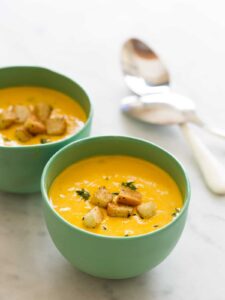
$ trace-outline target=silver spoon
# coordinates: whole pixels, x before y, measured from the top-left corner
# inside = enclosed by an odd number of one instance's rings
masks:
[[[127,85],[136,95],[130,96],[123,99],[121,107],[122,111],[137,119],[150,123],[163,125],[176,124],[180,125],[183,133],[192,150],[207,185],[213,193],[221,194],[225,194],[225,171],[220,163],[193,132],[187,124],[189,122],[196,124],[219,136],[225,136],[222,132],[218,132],[204,124],[197,116],[194,103],[188,98],[172,92],[169,87],[169,74],[159,57],[142,41],[135,39],[129,39],[123,46],[121,56],[121,63],[125,81]]]
[[[220,137],[225,138],[225,131],[213,127],[208,125],[200,119],[196,112],[196,108],[192,100],[186,97],[171,92],[169,86],[170,82],[169,73],[155,52],[144,43],[137,39],[129,39],[124,45],[122,49],[121,62],[124,78],[127,85],[137,96],[144,96],[139,99],[134,97],[125,98],[122,104],[122,109],[134,117],[145,122],[164,125],[190,122],[195,124],[206,130],[210,133]],[[153,96],[149,97],[148,94],[156,94]],[[166,92],[168,94],[161,95]]]

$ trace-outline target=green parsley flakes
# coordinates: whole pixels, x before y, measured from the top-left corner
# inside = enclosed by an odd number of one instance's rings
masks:
[[[134,181],[130,181],[128,182],[122,182],[122,186],[129,188],[132,190],[136,190],[138,188],[134,185]]]
[[[83,189],[79,190],[76,191],[77,195],[78,195],[85,200],[88,200],[90,197],[90,193],[86,190],[82,188]]]

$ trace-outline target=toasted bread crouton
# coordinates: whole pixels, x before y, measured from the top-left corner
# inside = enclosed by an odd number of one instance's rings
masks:
[[[0,129],[6,129],[8,128],[15,123],[16,119],[16,115],[15,114],[11,109],[6,109],[8,110],[4,110],[0,112]]]
[[[28,107],[32,115],[35,115],[35,106],[33,104],[29,104]]]
[[[51,116],[49,117],[53,118],[58,117],[62,117],[62,115],[61,110],[55,107],[54,107],[51,112]]]
[[[25,123],[28,118],[30,117],[31,113],[31,112],[28,106],[20,105],[15,105],[13,108],[14,113],[15,111],[16,118],[16,122],[19,123]]]
[[[29,118],[25,123],[24,125],[28,132],[34,135],[38,134],[42,134],[46,132],[46,128],[44,124],[34,118]]]
[[[128,206],[118,205],[117,205],[113,203],[108,203],[107,210],[107,214],[112,217],[124,217],[126,218],[132,215],[133,208]]]
[[[146,219],[151,217],[155,215],[156,211],[156,204],[152,201],[148,202],[146,202],[141,204],[137,206],[137,211],[141,218],[146,218]]]
[[[31,139],[32,135],[27,131],[27,129],[23,126],[16,128],[15,132],[15,136],[18,140],[22,142],[26,142]]]
[[[139,205],[141,203],[142,195],[138,192],[129,188],[122,188],[118,196],[117,197],[117,203],[128,205],[135,206]]]
[[[60,117],[53,117],[49,118],[46,122],[47,134],[50,135],[63,135],[66,130],[67,125],[66,122],[65,118],[62,116],[58,116]]]
[[[52,110],[52,106],[46,103],[37,103],[34,108],[35,113],[39,120],[43,122],[46,122],[50,115]]]
[[[108,203],[112,201],[113,197],[113,195],[103,186],[104,187],[99,187],[97,191],[95,192],[91,198],[90,202],[95,205],[106,208]]]
[[[96,206],[83,217],[83,222],[86,227],[90,228],[94,228],[101,223],[103,219],[103,215],[99,207]]]

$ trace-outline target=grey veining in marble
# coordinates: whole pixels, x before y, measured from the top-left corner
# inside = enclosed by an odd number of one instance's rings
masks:
[[[150,272],[134,279],[117,281],[97,279],[82,273],[72,267],[59,253],[50,239],[43,220],[40,195],[22,196],[0,193],[0,300],[62,300],[84,300],[88,299],[99,300],[225,300],[225,197],[216,197],[205,188],[190,152],[176,127],[166,128],[146,125],[130,119],[120,114],[119,109],[120,99],[129,93],[123,82],[118,63],[120,45],[130,36],[139,36],[153,46],[162,57],[171,71],[173,88],[196,101],[200,113],[209,121],[224,127],[225,95],[224,73],[225,65],[225,24],[223,4],[221,0],[212,1],[176,0],[126,0],[122,1],[84,0],[80,1],[68,0],[62,1],[54,0],[0,0],[0,66],[15,65],[39,65],[52,68],[73,78],[82,84],[88,91],[94,104],[95,114],[92,135],[117,134],[132,135],[150,140],[166,148],[180,159],[188,171],[192,186],[192,198],[188,221],[182,237],[172,254],[160,265]],[[202,138],[223,163],[225,162],[225,141],[219,141],[202,134]]]

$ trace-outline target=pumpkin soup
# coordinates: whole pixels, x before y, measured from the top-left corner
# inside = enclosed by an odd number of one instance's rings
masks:
[[[107,155],[109,156],[96,156],[78,162],[65,169],[53,182],[49,191],[49,198],[55,210],[68,222],[85,230],[98,234],[112,236],[130,236],[144,234],[154,231],[164,226],[173,220],[179,213],[183,203],[181,194],[174,180],[164,171],[157,166],[151,163],[138,158],[127,156]]]
[[[10,146],[19,145],[30,145],[53,142],[60,140],[77,132],[83,126],[86,119],[85,113],[79,104],[70,97],[58,91],[41,87],[12,87],[8,88],[0,89],[0,145]]]

